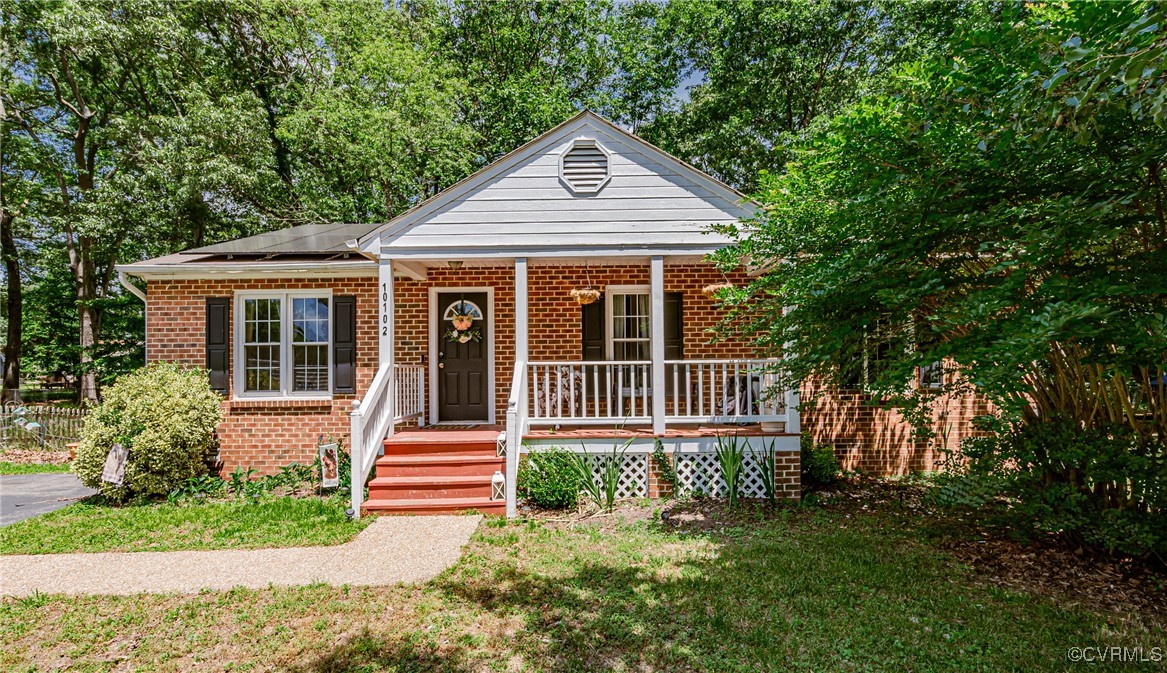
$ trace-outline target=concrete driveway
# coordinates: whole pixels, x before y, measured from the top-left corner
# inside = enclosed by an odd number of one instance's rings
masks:
[[[0,527],[19,521],[57,510],[97,492],[84,486],[74,475],[65,473],[48,473],[44,474],[12,475],[0,476]]]

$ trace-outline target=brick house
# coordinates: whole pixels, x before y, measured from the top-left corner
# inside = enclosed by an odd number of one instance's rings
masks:
[[[799,414],[799,391],[777,391],[768,382],[780,361],[757,358],[747,344],[710,340],[721,313],[706,287],[746,281],[744,270],[723,276],[704,257],[729,241],[709,231],[709,224],[734,222],[755,212],[745,196],[589,112],[583,112],[388,223],[304,225],[118,267],[119,272],[146,280],[146,359],[206,366],[213,386],[224,395],[219,439],[221,464],[272,472],[283,464],[312,461],[320,436],[343,438],[352,452],[354,483],[361,485],[376,464],[367,502],[354,487],[355,511],[434,512],[469,508],[513,514],[519,453],[554,444],[589,453],[609,453],[617,437],[629,442],[620,489],[623,495],[657,495],[667,489],[655,451],[664,450],[680,490],[718,490],[713,448],[719,435],[737,434],[753,448],[775,451],[779,496],[798,497],[799,432],[836,446],[846,467],[886,474],[931,469],[937,456],[934,442],[917,441],[896,413],[875,408],[859,391],[830,391],[817,396],[813,412]],[[953,444],[968,431],[968,420],[983,410],[977,401],[961,399],[936,418]],[[760,463],[749,458],[746,492],[760,492]]]

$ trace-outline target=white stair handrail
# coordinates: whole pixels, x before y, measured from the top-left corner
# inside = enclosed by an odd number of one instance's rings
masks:
[[[505,460],[506,466],[506,518],[512,518],[517,515],[517,476],[519,459],[523,437],[527,430],[527,364],[523,361],[517,361],[515,365],[510,394],[507,405],[505,438],[506,446]]]
[[[350,415],[351,499],[353,518],[359,518],[364,499],[364,487],[366,478],[379,454],[378,444],[383,441],[395,417],[394,384],[394,367],[384,363],[378,370],[363,399],[353,401],[353,409]]]

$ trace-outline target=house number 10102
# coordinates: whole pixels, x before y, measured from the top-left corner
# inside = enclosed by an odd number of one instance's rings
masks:
[[[388,322],[390,314],[388,283],[381,282],[381,304],[380,308],[381,328],[381,336],[388,336]]]

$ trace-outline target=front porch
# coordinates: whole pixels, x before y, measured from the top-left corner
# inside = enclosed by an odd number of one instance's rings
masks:
[[[799,436],[765,431],[757,424],[744,426],[700,426],[671,428],[663,435],[654,435],[648,427],[607,428],[586,426],[528,430],[517,450],[519,455],[556,447],[589,456],[597,481],[603,464],[612,459],[615,446],[620,448],[621,466],[617,498],[688,496],[696,494],[725,495],[716,454],[718,438],[733,434],[746,446],[740,494],[744,497],[764,498],[763,456],[773,451],[776,489],[778,499],[799,497]],[[378,475],[368,482],[369,498],[362,505],[363,512],[386,514],[437,514],[475,511],[486,514],[505,514],[512,482],[506,480],[507,456],[511,455],[503,426],[486,424],[469,426],[443,425],[401,429],[383,441],[382,452],[375,460]]]
[[[781,442],[781,451],[797,451],[797,393],[775,390],[775,377],[781,360],[752,358],[743,344],[711,344],[708,330],[717,320],[715,303],[700,292],[703,285],[723,277],[697,256],[661,256],[602,259],[535,259],[522,257],[506,260],[381,259],[378,288],[378,369],[362,400],[354,404],[350,443],[353,459],[353,511],[378,510],[363,503],[361,486],[386,446],[418,433],[454,440],[441,426],[452,421],[495,440],[503,479],[497,492],[488,488],[491,474],[478,474],[474,494],[503,495],[506,515],[514,516],[519,455],[530,447],[564,442],[594,448],[620,437],[631,437],[640,454],[648,455],[658,439],[668,454],[691,452],[711,455],[717,435],[734,434]],[[598,306],[581,305],[567,295],[569,287],[598,285],[602,296]],[[473,326],[458,334],[452,316],[470,312]],[[458,442],[451,440],[444,450],[457,454]]]

